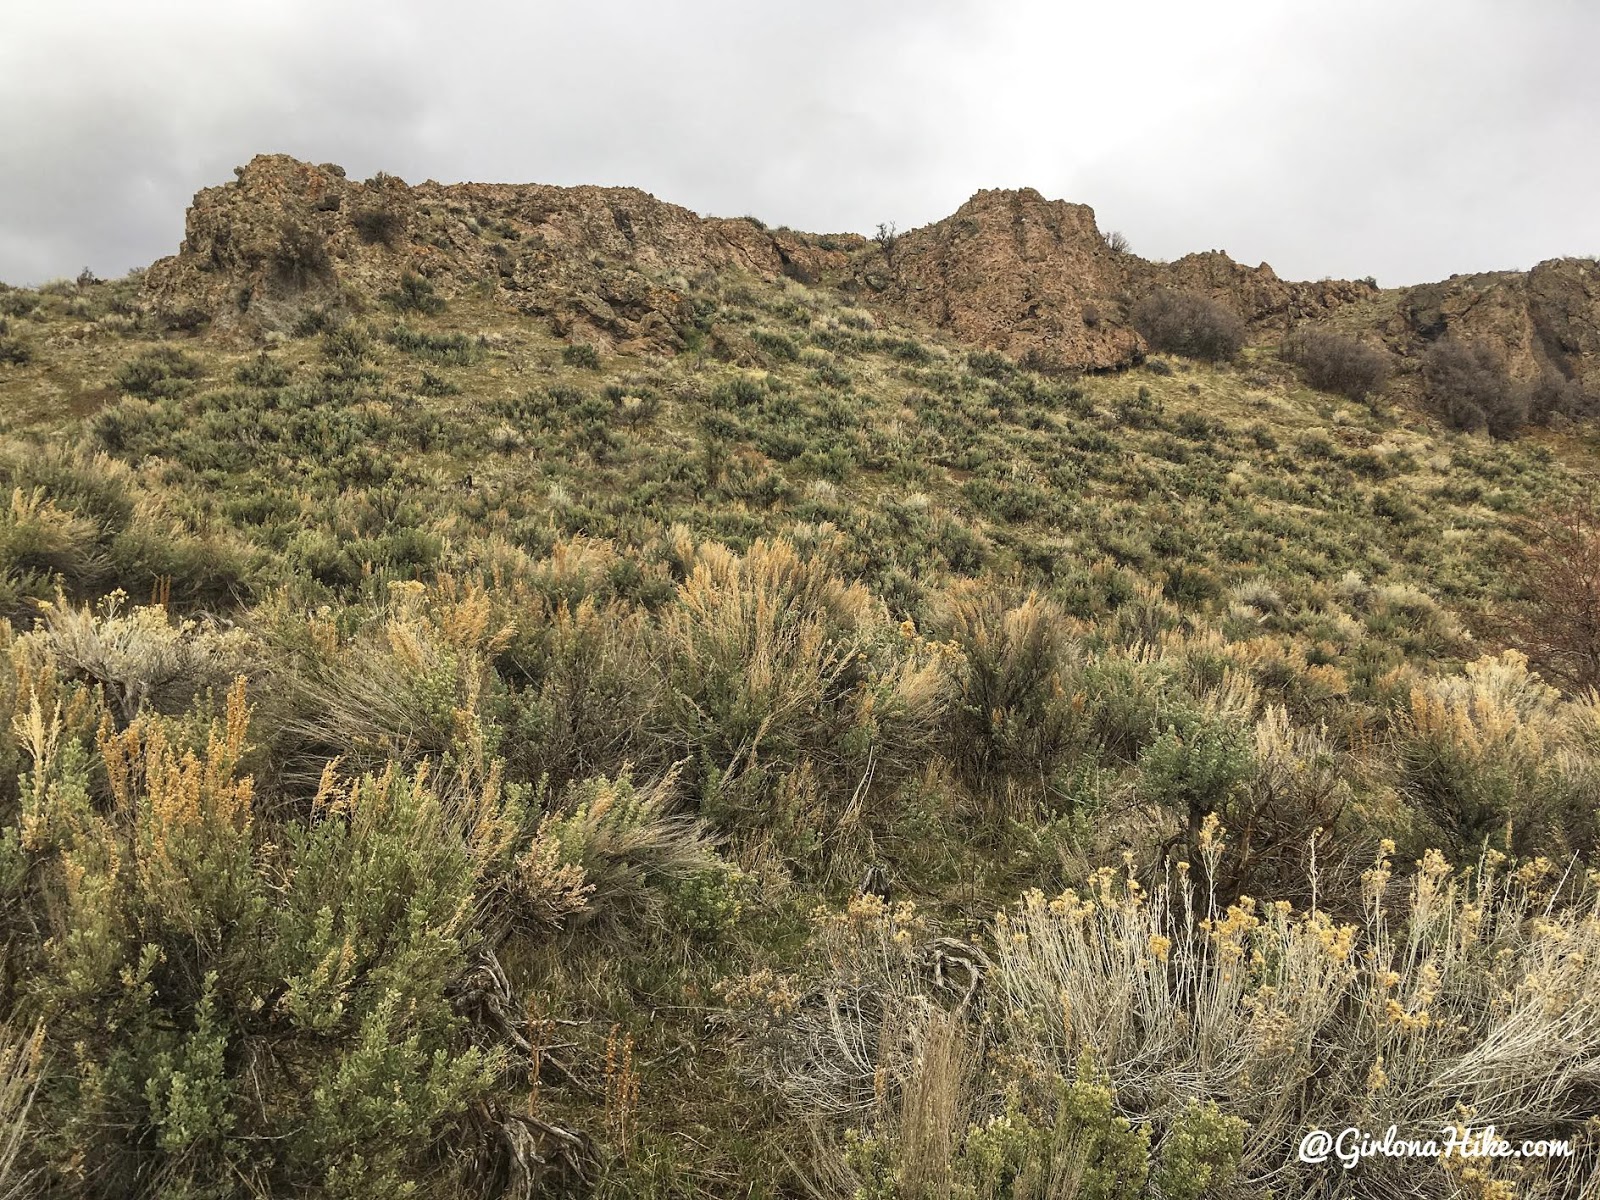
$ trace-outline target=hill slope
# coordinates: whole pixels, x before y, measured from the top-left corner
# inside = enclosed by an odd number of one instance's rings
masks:
[[[1600,705],[1529,630],[1551,613],[1551,559],[1594,550],[1548,516],[1592,499],[1593,431],[1562,420],[1509,443],[1444,429],[1405,366],[1431,336],[1493,338],[1514,372],[1593,370],[1592,265],[1577,260],[1395,293],[1359,284],[1290,284],[1213,254],[1153,265],[1106,246],[1088,209],[994,191],[890,246],[701,218],[632,190],[349,182],[335,169],[263,157],[196,200],[182,251],[138,278],[0,292],[3,415],[0,730],[0,1184],[37,1196],[1031,1196],[1078,1177],[1081,1196],[1492,1195],[1497,1182],[1574,1198],[1594,1184],[1600,945],[1595,893]],[[1449,1119],[1578,1143],[1575,1157],[1510,1164],[1368,1162],[1357,1174],[1293,1160],[1307,1128],[1431,1131]],[[1311,388],[1278,350],[1288,323],[1306,318],[1384,346],[1402,377],[1362,403]],[[1134,320],[1141,299],[1165,290],[1228,304],[1244,322],[1244,348],[1220,363],[1156,351]]]

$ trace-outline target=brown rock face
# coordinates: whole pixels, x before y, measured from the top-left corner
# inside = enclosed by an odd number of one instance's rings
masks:
[[[1338,315],[1339,325],[1409,356],[1446,334],[1492,345],[1522,379],[1552,370],[1600,392],[1600,267],[1592,260],[1551,260],[1528,272],[1466,276],[1385,294],[1366,282],[1281,280],[1269,266],[1247,267],[1215,250],[1157,264],[1109,247],[1089,207],[1046,199],[1032,189],[980,191],[949,218],[902,235],[888,253],[857,235],[825,237],[764,229],[750,219],[709,219],[628,188],[423,183],[412,188],[388,176],[352,183],[338,167],[310,165],[285,156],[260,156],[239,171],[236,182],[199,192],[189,212],[181,253],[156,263],[147,274],[148,299],[170,324],[250,331],[283,326],[308,306],[371,302],[410,274],[425,276],[444,296],[483,286],[513,311],[546,319],[561,336],[622,349],[676,350],[696,319],[688,282],[703,273],[736,269],[759,276],[838,281],[880,312],[927,323],[970,345],[1000,351],[1042,369],[1117,370],[1137,363],[1147,349],[1129,317],[1138,299],[1158,287],[1200,292],[1235,309],[1260,339],[1273,340],[1297,324]]]
[[[968,343],[1003,352],[1019,360],[1080,369],[1111,369],[1131,363],[1143,348],[1114,298],[1126,287],[1127,267],[1099,234],[1091,208],[1043,198],[1033,189],[1018,191],[980,191],[948,219],[900,236],[891,253],[868,259],[858,267],[857,280],[868,302],[916,317]]]
[[[707,270],[741,269],[762,275],[813,278],[845,266],[845,251],[824,249],[805,235],[767,233],[750,221],[705,219],[635,189],[530,185],[407,185],[385,176],[362,183],[347,181],[341,170],[276,155],[258,157],[239,171],[236,183],[200,191],[187,215],[185,239],[179,255],[156,262],[147,275],[147,293],[156,311],[175,325],[211,322],[223,328],[273,327],[305,308],[353,296],[369,302],[411,273],[428,278],[445,296],[475,284],[492,284],[511,309],[549,319],[561,335],[613,347],[675,349],[693,316],[686,292],[686,278]],[[863,239],[844,237],[828,244],[849,245]]]
[[[950,218],[900,237],[892,255],[880,255],[858,266],[857,281],[869,302],[922,319],[964,340],[1041,366],[1088,371],[1121,369],[1138,362],[1147,347],[1128,319],[1131,307],[1143,294],[1160,287],[1199,292],[1230,305],[1254,326],[1285,330],[1298,320],[1319,317],[1344,304],[1369,297],[1375,289],[1359,282],[1287,283],[1266,266],[1247,268],[1219,252],[1192,255],[1171,264],[1157,264],[1109,248],[1090,207],[1045,199],[1031,188],[1013,191],[980,191]]]
[[[1343,307],[1372,299],[1379,291],[1374,284],[1348,281],[1293,282],[1281,280],[1267,263],[1254,268],[1241,265],[1219,250],[1189,255],[1170,264],[1135,262],[1134,275],[1142,278],[1144,288],[1161,287],[1202,293],[1230,305],[1261,334],[1284,334],[1298,322],[1323,319]]]
[[[1422,345],[1446,336],[1490,345],[1500,353],[1514,377],[1532,380],[1548,370],[1584,384],[1592,391],[1600,391],[1600,264],[1594,260],[1572,258],[1543,261],[1527,273],[1508,272],[1462,276],[1403,290],[1394,314],[1377,326],[1388,342],[1404,352],[1413,352]]]

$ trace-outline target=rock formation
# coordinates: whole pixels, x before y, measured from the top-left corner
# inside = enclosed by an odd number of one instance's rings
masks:
[[[1453,276],[1445,281],[1402,290],[1392,313],[1373,324],[1385,341],[1404,352],[1446,336],[1494,346],[1514,377],[1531,380],[1547,370],[1600,392],[1600,264],[1592,259],[1567,258],[1544,261],[1528,271]]]
[[[1159,264],[1110,247],[1089,207],[1046,199],[1033,189],[980,191],[950,217],[878,246],[857,234],[817,236],[765,228],[751,219],[705,218],[632,188],[406,183],[386,175],[354,183],[338,168],[275,155],[256,157],[232,183],[200,192],[189,210],[183,247],[147,272],[148,299],[168,323],[252,330],[281,326],[309,306],[370,303],[412,273],[427,278],[445,295],[482,287],[514,311],[547,320],[559,335],[616,349],[674,351],[696,324],[691,282],[703,273],[729,270],[837,284],[879,312],[924,323],[972,346],[996,350],[1045,369],[1116,370],[1137,363],[1147,350],[1129,315],[1140,297],[1159,287],[1200,292],[1233,307],[1266,342],[1301,322],[1330,320],[1407,358],[1443,335],[1489,342],[1522,379],[1551,371],[1600,389],[1600,269],[1593,260],[1551,260],[1526,273],[1457,276],[1440,283],[1381,293],[1371,282],[1281,280],[1267,264],[1249,268],[1214,250]]]
[[[1201,292],[1230,305],[1254,326],[1283,332],[1296,321],[1325,316],[1341,306],[1369,298],[1377,289],[1368,283],[1287,283],[1266,266],[1247,268],[1219,252],[1192,255],[1171,264],[1152,263],[1112,248],[1098,229],[1092,208],[1046,199],[1032,189],[979,192],[949,218],[899,237],[892,253],[858,267],[857,282],[874,302],[922,319],[963,340],[1041,365],[1083,370],[1114,370],[1136,363],[1147,348],[1129,320],[1130,308],[1142,294],[1161,287]]]
[[[347,295],[370,302],[411,273],[428,279],[447,294],[476,285],[491,285],[511,309],[548,319],[561,336],[622,348],[674,349],[693,319],[686,280],[703,271],[736,268],[763,274],[814,278],[844,265],[846,249],[823,249],[815,238],[764,230],[748,219],[706,219],[633,188],[425,183],[411,188],[391,176],[353,183],[340,168],[274,155],[252,159],[233,183],[200,191],[188,213],[180,254],[157,262],[147,274],[148,295],[156,311],[173,324],[211,323],[223,327],[271,327],[308,306],[339,303]],[[864,239],[839,238],[828,244],[848,247]]]

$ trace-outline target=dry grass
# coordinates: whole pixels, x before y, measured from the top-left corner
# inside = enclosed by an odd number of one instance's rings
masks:
[[[29,1182],[33,1174],[19,1165],[27,1140],[29,1115],[44,1064],[44,1028],[41,1023],[30,1032],[13,1032],[9,1026],[0,1025],[0,1200],[21,1200],[29,1194]]]

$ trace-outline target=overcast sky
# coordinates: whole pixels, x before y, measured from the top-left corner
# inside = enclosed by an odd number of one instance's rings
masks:
[[[176,251],[188,198],[260,151],[340,163],[357,179],[382,169],[411,180],[628,184],[712,215],[749,215],[815,232],[917,226],[947,215],[978,187],[1026,187],[1095,206],[1102,230],[1122,230],[1138,254],[1165,259],[1215,247],[1293,278],[1374,276],[1391,286],[1463,271],[1526,267],[1547,256],[1600,253],[1600,4],[1592,0],[1146,0],[1123,3],[821,0],[805,3],[639,0],[560,4],[526,0],[269,0],[0,0],[0,280],[29,284],[90,268],[110,276]]]

